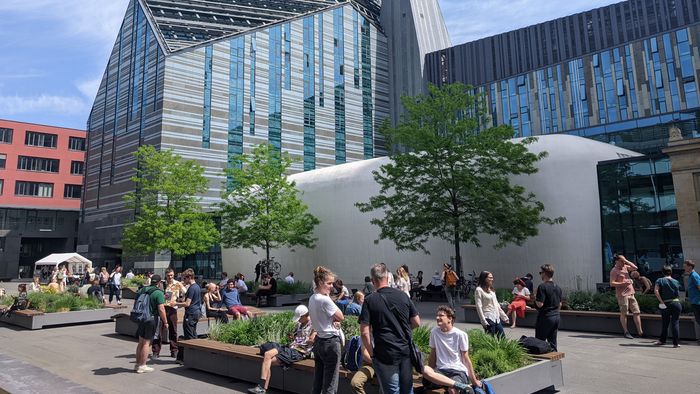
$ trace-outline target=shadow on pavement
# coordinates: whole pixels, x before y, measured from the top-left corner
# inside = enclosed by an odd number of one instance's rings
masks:
[[[226,388],[232,388],[230,385],[244,383],[243,381],[209,373],[205,371],[191,369],[183,366],[176,365],[172,368],[164,369],[160,370],[163,372],[170,373],[181,376],[215,385]]]
[[[648,342],[646,343],[620,343],[619,346],[626,347],[632,347],[651,348],[657,348],[662,346],[660,346],[654,345],[654,342]]]
[[[114,375],[122,373],[134,373],[132,368],[131,369],[120,367],[116,368],[100,368],[92,370],[94,374],[94,375],[103,376]]]
[[[612,338],[615,336],[607,335],[594,335],[583,334],[579,335],[570,335],[570,337],[574,338],[593,339],[607,339]]]
[[[126,335],[119,334],[115,333],[111,333],[107,334],[102,334],[103,338],[104,337],[115,339],[118,339],[135,343],[137,343],[136,338]]]

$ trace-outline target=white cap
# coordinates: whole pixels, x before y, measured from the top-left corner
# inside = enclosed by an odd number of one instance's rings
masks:
[[[300,305],[298,306],[297,306],[294,312],[293,322],[295,322],[295,323],[299,321],[301,317],[309,313],[308,308],[304,305]]]

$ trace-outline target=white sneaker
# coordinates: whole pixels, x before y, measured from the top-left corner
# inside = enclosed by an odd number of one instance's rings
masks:
[[[136,373],[140,374],[154,371],[154,368],[150,367],[146,365],[140,365],[142,366],[138,366],[135,370]]]

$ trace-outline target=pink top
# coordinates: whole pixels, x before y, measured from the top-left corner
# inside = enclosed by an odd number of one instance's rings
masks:
[[[615,266],[612,269],[610,273],[610,280],[616,282],[623,282],[631,278],[628,273],[627,266],[623,266],[621,270]],[[619,297],[624,296],[629,296],[635,293],[633,285],[631,282],[626,285],[615,286],[616,295]]]

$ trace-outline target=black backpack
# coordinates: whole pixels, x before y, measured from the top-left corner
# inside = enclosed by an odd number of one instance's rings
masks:
[[[140,323],[152,320],[153,316],[151,312],[150,303],[150,295],[158,289],[154,287],[145,292],[139,293],[134,305],[130,314],[130,320],[136,323]]]
[[[538,339],[534,337],[529,337],[522,335],[518,342],[521,346],[526,349],[529,354],[543,354],[548,353],[554,351],[550,343],[546,341]]]

